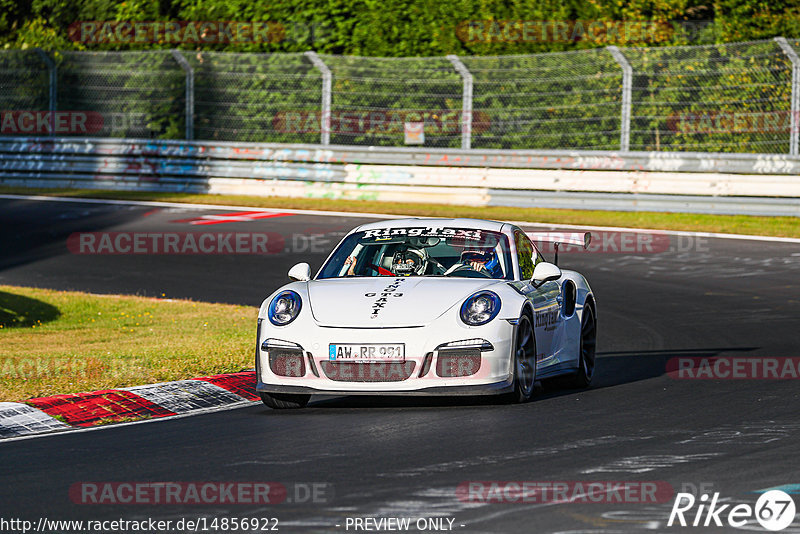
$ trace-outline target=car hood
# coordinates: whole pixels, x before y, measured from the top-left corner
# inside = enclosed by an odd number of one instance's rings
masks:
[[[346,327],[384,327],[423,326],[429,324],[455,305],[460,305],[470,295],[476,291],[496,285],[501,280],[449,278],[407,277],[370,277],[370,278],[315,280],[308,282],[308,293],[312,315],[321,326]]]

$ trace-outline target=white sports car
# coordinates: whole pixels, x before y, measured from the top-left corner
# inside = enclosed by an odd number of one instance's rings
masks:
[[[311,394],[359,395],[372,394],[473,395],[503,394],[515,403],[530,400],[538,380],[566,374],[573,387],[588,387],[595,371],[596,300],[584,276],[547,262],[523,230],[511,224],[471,219],[421,219],[413,218],[370,223],[355,228],[340,242],[313,278],[308,263],[297,264],[288,272],[292,281],[265,299],[259,310],[256,358],[257,388],[264,403],[273,408],[296,408],[306,406]],[[560,244],[588,246],[590,234],[537,234],[537,241],[548,241]]]

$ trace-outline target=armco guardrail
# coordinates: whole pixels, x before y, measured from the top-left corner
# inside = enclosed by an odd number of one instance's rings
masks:
[[[285,196],[327,197],[530,207],[570,207],[779,215],[800,215],[799,158],[794,156],[737,154],[478,150],[304,145],[192,141],[73,138],[0,138],[0,184],[33,187],[67,187],[205,192]]]
[[[353,164],[408,165],[544,169],[697,172],[800,175],[800,156],[766,154],[679,152],[623,152],[613,151],[461,149],[390,147],[335,145],[261,143],[104,138],[0,137],[0,156],[5,160],[7,154],[22,154],[34,160],[36,155],[51,155],[130,156],[151,158],[199,158],[203,160],[250,160],[254,161]]]

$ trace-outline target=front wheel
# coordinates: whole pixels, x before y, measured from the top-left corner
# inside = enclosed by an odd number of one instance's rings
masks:
[[[274,409],[296,409],[305,407],[308,403],[310,399],[310,394],[291,394],[269,393],[262,392],[260,395],[262,402],[267,406]]]
[[[536,375],[536,347],[534,334],[530,319],[527,315],[522,315],[517,325],[514,347],[513,359],[514,365],[514,379],[513,390],[509,395],[508,400],[515,403],[523,403],[529,401],[533,395],[535,389]]]

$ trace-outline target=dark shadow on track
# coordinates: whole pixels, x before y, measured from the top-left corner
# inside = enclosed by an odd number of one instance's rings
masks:
[[[597,389],[616,386],[624,384],[657,377],[666,374],[666,366],[669,359],[676,357],[694,357],[713,358],[725,353],[736,352],[750,352],[758,349],[758,347],[719,347],[715,348],[681,349],[665,349],[642,351],[598,352],[597,374],[590,389]],[[566,388],[562,378],[555,378],[545,382],[545,391],[547,397],[557,396],[563,394],[571,394],[579,390]]]
[[[597,375],[590,390],[612,387],[662,376],[666,373],[666,364],[669,359],[677,356],[688,357],[714,357],[724,353],[753,351],[758,347],[723,347],[713,348],[611,352],[598,353]],[[334,409],[396,408],[435,408],[485,406],[500,406],[507,404],[498,396],[455,396],[449,397],[399,396],[354,396],[327,398],[313,402],[308,409],[320,408],[326,411]],[[588,390],[564,388],[564,378],[560,377],[543,381],[543,388],[532,401],[571,395]],[[306,410],[300,410],[279,413],[300,413]]]
[[[41,324],[57,319],[61,314],[58,308],[39,300],[16,294],[0,291],[0,324],[4,328],[12,328],[29,327]]]

